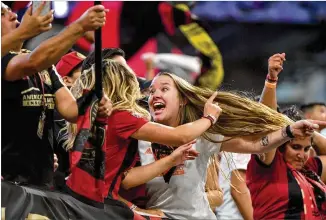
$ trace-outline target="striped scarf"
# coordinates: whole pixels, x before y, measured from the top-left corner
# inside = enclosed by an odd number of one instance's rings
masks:
[[[321,205],[321,211],[318,207],[318,203],[317,203],[314,191],[314,187],[319,187],[316,189],[320,190],[325,193],[326,191],[326,187],[323,183],[310,178],[307,174],[312,172],[313,171],[306,172],[308,171],[299,171],[295,169],[289,164],[287,164],[287,165],[291,171],[292,174],[296,180],[301,190],[302,197],[303,199],[304,211],[303,216],[304,214],[304,219],[309,220],[315,220],[326,219],[323,210],[325,209],[322,207],[326,205],[324,204]]]

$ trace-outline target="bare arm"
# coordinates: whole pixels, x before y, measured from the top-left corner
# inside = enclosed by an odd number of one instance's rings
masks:
[[[55,104],[56,108],[62,117],[66,120],[72,123],[76,123],[77,122],[78,114],[78,106],[76,100],[66,86],[62,87],[55,92]]]
[[[149,57],[149,58],[145,60],[146,69],[147,73],[146,78],[147,80],[151,80],[153,79],[155,75],[154,66],[154,62],[152,57]]]
[[[231,195],[235,202],[241,214],[244,219],[249,220],[253,219],[253,210],[250,193],[248,187],[247,189],[246,180],[246,174],[245,170],[233,170],[231,174],[231,181],[232,185],[240,192],[237,192],[232,186],[231,189]],[[239,173],[242,179],[241,181],[236,175],[235,172]]]
[[[283,54],[275,54],[269,58],[268,63],[268,76],[266,82],[261,95],[260,102],[261,103],[275,110],[277,109],[277,104],[276,87],[279,73],[283,70],[283,63],[285,60],[285,53],[281,53]]]
[[[275,110],[277,109],[277,104],[276,91],[276,87],[274,88],[270,88],[265,85],[261,96],[260,102],[265,105]],[[267,165],[271,164],[274,159],[276,152],[277,148],[274,149],[268,152],[264,153],[264,155],[263,157],[259,157],[260,160]]]
[[[51,38],[44,42],[31,53],[29,54],[24,54],[15,56],[9,63],[4,76],[6,80],[10,81],[14,81],[22,78],[25,76],[29,76],[48,68],[59,60],[74,44],[83,34],[82,28],[76,23],[75,23],[66,28],[66,29],[56,36]]]
[[[170,127],[160,124],[153,122],[149,122],[147,123],[134,133],[131,136],[136,139],[141,140],[149,141],[150,142],[162,144],[170,146],[179,146],[187,143],[197,138],[203,133],[211,126],[211,121],[205,118],[203,118],[194,122],[185,124],[177,127]]]
[[[141,140],[172,146],[178,146],[183,145],[197,138],[209,128],[212,124],[211,120],[206,118],[202,118],[193,122],[181,125],[177,127],[170,127],[160,124],[152,122],[149,122],[144,125],[138,130],[130,136],[136,139]],[[216,92],[206,101],[204,109],[204,115],[212,115],[217,119],[223,110],[216,104],[218,103],[213,103],[214,99],[217,95],[217,92]]]
[[[3,36],[2,35],[1,44],[1,57],[2,57],[8,53],[8,52],[16,49],[17,48],[21,48],[21,45],[22,47],[24,41],[27,39],[22,32],[21,29],[17,28],[11,32]]]
[[[274,149],[280,146],[290,140],[291,139],[287,136],[285,132],[285,128],[281,129],[273,132],[266,135],[257,137],[257,136],[239,138],[235,138],[228,141],[222,143],[221,147],[221,151],[233,152],[238,153],[249,153],[256,154],[269,152]],[[225,141],[226,140],[230,139],[228,137],[224,137]]]
[[[173,163],[169,157],[166,157],[147,165],[135,167],[130,170],[122,182],[122,187],[125,189],[129,189],[140,185],[146,183],[152,179],[158,176],[165,171],[173,167]]]
[[[268,152],[280,146],[290,140],[291,138],[287,136],[285,127],[281,129],[276,131],[275,131],[263,136],[257,137],[257,136],[237,138],[232,139],[228,141],[222,143],[221,150],[222,151],[234,152],[239,153],[252,153],[256,154]],[[323,126],[326,125],[326,121],[309,120],[311,121],[305,120],[301,120],[296,122],[289,126],[289,132],[296,138],[302,138],[309,137],[313,134],[314,130],[319,128],[319,125]],[[227,141],[230,138],[224,137]]]
[[[53,64],[57,62],[75,43],[79,38],[83,36],[86,31],[98,28],[104,24],[105,18],[97,18],[104,15],[105,17],[104,6],[98,5],[91,8],[78,20],[74,23],[70,25],[63,31],[59,34],[47,40],[35,49],[32,53],[28,54],[17,55],[9,61],[8,65],[4,74],[4,79],[8,81],[14,81],[23,78],[23,77],[32,75],[38,72],[48,68]]]
[[[142,209],[136,206],[119,195],[118,197],[118,201],[119,200],[124,203],[130,208],[132,208],[133,211],[137,211],[153,215],[162,216],[160,217],[165,217],[164,213],[161,210],[157,209]]]
[[[197,155],[198,157],[198,152],[192,149],[191,148],[194,141],[179,147],[170,155],[152,163],[147,165],[132,168],[126,175],[122,182],[122,187],[125,189],[129,189],[140,185],[146,183],[154,178],[158,176],[167,170],[182,163],[186,160],[193,160]]]
[[[319,133],[318,132],[314,132],[313,138],[312,141],[313,139],[313,144],[314,148],[316,148],[315,150],[317,151],[319,155],[326,155],[326,138]]]
[[[276,89],[276,83],[269,84],[268,80],[265,84],[263,91],[261,95],[260,103],[261,103],[275,110],[277,110],[277,102]],[[274,80],[277,80],[278,76],[278,75],[282,70],[283,61],[285,60],[285,55],[284,53],[282,54],[276,54],[269,58],[268,63],[268,76]],[[276,150],[277,149],[274,149],[269,152],[265,153],[263,157],[259,157],[262,162],[268,165],[271,164],[275,156]],[[275,86],[268,86],[270,85],[275,85]]]

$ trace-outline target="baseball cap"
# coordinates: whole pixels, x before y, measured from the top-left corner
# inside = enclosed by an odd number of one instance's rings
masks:
[[[83,55],[75,51],[73,52],[71,52],[63,56],[56,66],[57,71],[61,76],[62,77],[67,76],[77,65],[81,64],[86,57]]]

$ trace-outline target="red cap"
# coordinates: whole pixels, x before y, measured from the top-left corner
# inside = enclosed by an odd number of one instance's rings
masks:
[[[57,63],[56,67],[57,71],[61,76],[62,77],[66,76],[78,65],[86,58],[85,56],[77,52],[71,52],[62,57],[60,61]]]

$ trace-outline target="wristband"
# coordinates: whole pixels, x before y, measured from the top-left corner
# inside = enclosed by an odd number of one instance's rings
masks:
[[[278,77],[274,78],[273,78],[268,74],[267,73],[266,79],[267,81],[276,83],[278,81]]]
[[[290,125],[289,125],[287,126],[286,127],[286,132],[287,136],[293,139],[294,137],[295,139],[295,137],[292,132],[290,128]]]
[[[63,87],[64,87],[64,83],[61,81],[61,77],[57,72],[55,68],[51,68],[53,69],[49,70],[49,73],[52,84],[53,94],[55,94],[57,90],[58,90]]]
[[[59,80],[52,82],[53,90],[53,94],[55,94],[60,88],[64,87],[64,84]]]
[[[131,210],[134,210],[138,207],[134,204],[132,204],[130,207]]]
[[[217,122],[217,118],[210,114],[207,115],[202,117],[203,118],[209,119],[211,121],[211,125],[213,125]]]
[[[273,89],[276,88],[277,83],[276,85],[276,83],[272,83],[267,81],[265,81],[265,87]]]

